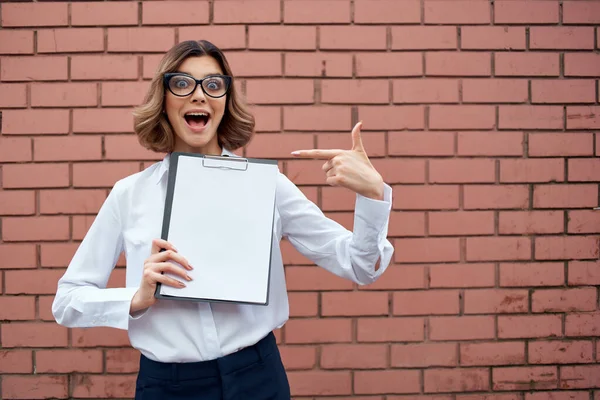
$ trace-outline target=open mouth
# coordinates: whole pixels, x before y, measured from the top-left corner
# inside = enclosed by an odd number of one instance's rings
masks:
[[[195,129],[202,128],[208,123],[210,117],[209,114],[202,112],[189,112],[184,115],[185,120],[190,127]]]

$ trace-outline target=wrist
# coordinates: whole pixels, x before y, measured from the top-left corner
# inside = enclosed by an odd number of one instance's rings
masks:
[[[372,187],[369,191],[364,194],[365,197],[376,200],[383,201],[384,199],[384,185],[383,181],[380,181],[380,182]]]
[[[148,308],[152,305],[151,303],[147,301],[143,301],[140,294],[140,291],[138,290],[133,297],[130,304],[130,308],[129,312],[131,316],[132,315]]]

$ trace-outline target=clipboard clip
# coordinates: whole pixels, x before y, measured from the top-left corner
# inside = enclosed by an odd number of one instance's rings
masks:
[[[202,162],[202,166],[206,168],[214,168],[221,169],[230,170],[247,171],[249,162],[247,158],[239,157],[220,156],[204,155]]]

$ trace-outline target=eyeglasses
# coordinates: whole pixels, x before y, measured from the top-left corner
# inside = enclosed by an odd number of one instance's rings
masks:
[[[199,80],[187,74],[181,73],[165,73],[163,79],[164,85],[174,96],[184,97],[193,93],[199,84],[203,91],[208,97],[219,98],[225,95],[228,91],[231,85],[232,77],[224,75],[211,75]]]

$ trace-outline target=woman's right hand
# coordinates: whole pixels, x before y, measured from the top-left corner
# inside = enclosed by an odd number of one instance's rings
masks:
[[[155,293],[157,282],[173,287],[182,288],[186,285],[179,280],[163,274],[164,272],[173,274],[187,281],[193,280],[185,271],[193,269],[185,258],[179,254],[172,244],[162,239],[154,239],[152,243],[151,256],[145,260],[142,280],[139,288],[132,299],[130,309],[130,314],[146,309],[156,302]],[[176,262],[181,265],[184,269],[177,265],[168,260]]]

